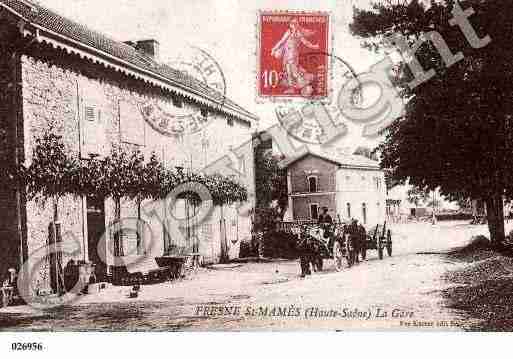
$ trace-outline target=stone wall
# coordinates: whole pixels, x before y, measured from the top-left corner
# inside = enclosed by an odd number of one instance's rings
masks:
[[[288,170],[290,185],[289,191],[292,195],[292,203],[293,220],[304,219],[310,219],[310,204],[318,204],[319,212],[322,207],[328,207],[333,218],[339,217],[343,220],[354,218],[369,225],[383,222],[385,218],[386,206],[386,189],[383,172],[379,170],[358,169],[350,168],[342,168],[331,162],[310,155],[292,164]],[[317,193],[309,193],[308,180],[309,176],[315,176],[318,180]],[[348,214],[348,205],[351,210]],[[365,217],[363,212],[365,206]]]
[[[318,180],[317,188],[318,192],[334,192],[336,189],[336,172],[339,166],[335,164],[314,156],[308,155],[308,156],[294,163],[290,166],[288,171],[291,178],[291,186],[290,193],[304,193],[309,192],[308,183],[308,176],[316,176]]]
[[[314,156],[308,155],[308,156],[294,163],[289,167],[288,172],[290,187],[289,192],[294,195],[290,203],[292,206],[292,216],[294,220],[307,220],[311,219],[310,204],[318,204],[318,215],[323,207],[328,207],[330,210],[330,215],[335,216],[335,210],[336,206],[334,193],[336,189],[336,173],[338,166],[333,163]],[[317,181],[317,190],[318,194],[312,193],[310,195],[309,178],[313,176]],[[328,194],[319,194],[324,192],[331,192]],[[308,194],[306,195],[297,195],[299,194]]]
[[[67,60],[63,52],[53,60],[50,51],[42,55],[24,55],[21,60],[23,91],[24,143],[27,164],[29,165],[36,138],[48,130],[63,136],[67,150],[75,156],[87,157],[90,152],[97,150],[100,156],[108,154],[113,144],[120,144],[128,148],[140,148],[148,157],[153,151],[169,167],[180,166],[197,170],[202,168],[208,163],[228,153],[229,149],[249,140],[252,129],[237,120],[232,123],[219,114],[209,114],[209,124],[202,130],[194,134],[185,136],[166,136],[157,131],[145,121],[137,109],[142,105],[150,103],[169,109],[174,109],[173,97],[155,95],[157,91],[144,91],[144,86],[135,88],[119,81],[119,74],[112,73],[112,78],[94,66],[84,62]],[[47,228],[52,218],[51,203],[30,201],[27,205],[27,230],[29,249],[33,251],[47,243]],[[82,198],[68,198],[60,199],[59,208],[63,232],[71,232],[82,244],[87,236],[87,225]],[[209,240],[213,243],[201,243],[200,247],[211,261],[218,261],[220,246],[216,241],[215,233],[220,231],[220,211],[216,211],[210,222],[205,224],[208,228],[199,230],[203,240]],[[123,201],[121,215],[129,217],[137,217],[137,207],[133,202]],[[86,121],[90,115],[98,118],[99,130],[92,137]],[[107,200],[105,208],[106,226],[114,220],[113,201]],[[157,223],[148,219],[152,226],[154,238],[162,237],[162,231]],[[180,111],[199,110],[194,103],[185,102]],[[254,173],[250,171],[247,183],[250,191],[254,192]],[[249,226],[242,226],[242,232],[238,236],[249,235]],[[234,249],[238,244],[230,242],[232,256],[238,255]],[[252,156],[245,165],[248,169],[253,167]],[[162,254],[163,246],[160,242],[155,254]],[[231,222],[234,218],[225,218]],[[245,217],[242,222],[249,221]]]

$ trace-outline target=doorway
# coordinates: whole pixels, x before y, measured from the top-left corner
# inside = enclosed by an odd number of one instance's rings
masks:
[[[311,220],[318,220],[319,205],[317,204],[310,204],[310,216]]]
[[[98,244],[105,232],[105,202],[103,198],[93,197],[87,197],[87,219],[88,241],[88,249],[89,259],[95,266],[95,273],[98,281],[107,281],[107,265],[100,257],[98,250]],[[106,254],[106,248],[104,250]]]

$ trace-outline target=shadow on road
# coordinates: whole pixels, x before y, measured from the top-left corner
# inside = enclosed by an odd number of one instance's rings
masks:
[[[465,312],[470,324],[465,329],[471,331],[513,331],[513,258],[504,255],[491,249],[487,245],[471,243],[470,245],[446,254],[447,259],[460,264],[460,268],[444,274],[443,279],[454,285],[442,291],[442,295],[445,299],[447,307]]]

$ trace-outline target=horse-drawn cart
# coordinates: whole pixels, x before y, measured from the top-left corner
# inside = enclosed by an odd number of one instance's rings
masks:
[[[312,223],[300,225],[299,241],[302,251],[307,253],[312,259],[312,263],[316,271],[321,271],[323,267],[323,259],[333,259],[335,263],[335,270],[340,271],[345,267],[343,263],[347,263],[347,267],[351,267],[359,258],[358,256],[361,250],[365,235],[351,230],[350,225],[346,223],[341,222],[326,226]]]
[[[302,253],[306,253],[313,266],[315,271],[321,271],[323,267],[323,259],[333,259],[336,271],[341,271],[346,267],[350,267],[359,261],[361,256],[362,261],[366,259],[368,250],[377,250],[379,259],[383,259],[383,254],[385,249],[390,257],[392,254],[392,238],[390,229],[387,229],[386,224],[373,226],[370,230],[366,230],[363,226],[349,223],[339,222],[327,226],[314,223],[303,223],[293,227],[299,238],[299,243]]]
[[[362,248],[362,258],[366,259],[367,250],[377,250],[379,259],[382,260],[384,256],[384,250],[386,249],[388,256],[392,256],[392,251],[393,247],[391,231],[386,228],[386,222],[382,225],[377,225],[367,232],[366,244],[364,248]]]

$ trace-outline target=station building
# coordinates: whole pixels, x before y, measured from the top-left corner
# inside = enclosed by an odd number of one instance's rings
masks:
[[[386,189],[384,173],[380,168],[378,162],[359,155],[352,155],[310,150],[300,156],[295,158],[286,159],[287,176],[289,197],[289,211],[294,221],[316,221],[321,213],[323,207],[327,207],[334,220],[346,221],[350,219],[356,219],[365,226],[383,224],[386,216]]]

